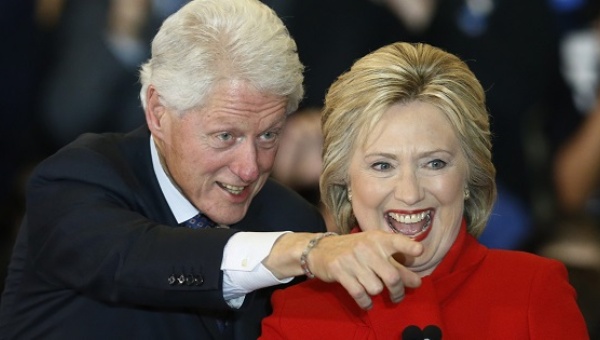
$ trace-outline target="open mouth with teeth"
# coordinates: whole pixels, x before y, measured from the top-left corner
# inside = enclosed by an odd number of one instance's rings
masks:
[[[431,230],[431,225],[433,210],[428,210],[412,214],[405,214],[390,212],[386,215],[386,218],[388,225],[394,233],[400,233],[407,236],[416,241],[420,241],[426,238]]]
[[[219,182],[218,184],[221,188],[230,193],[233,195],[240,195],[246,187],[242,186],[235,186]]]

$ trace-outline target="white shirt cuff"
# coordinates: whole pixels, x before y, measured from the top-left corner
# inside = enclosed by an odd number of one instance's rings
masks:
[[[292,277],[281,280],[278,279],[261,263],[269,254],[275,242],[279,237],[287,232],[241,232],[237,233],[231,237],[225,247],[221,267],[224,273],[223,280],[223,296],[233,308],[239,308],[243,302],[243,297],[247,294],[255,290],[266,287],[289,282],[294,278]]]

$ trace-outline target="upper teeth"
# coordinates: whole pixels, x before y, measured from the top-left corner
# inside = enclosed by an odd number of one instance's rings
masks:
[[[413,214],[407,214],[389,213],[390,217],[397,221],[401,223],[416,223],[421,221],[427,217],[428,215],[429,217],[429,212],[421,212],[423,213]]]
[[[243,186],[235,186],[222,183],[222,185],[225,189],[234,194],[238,194],[242,192],[244,188]]]

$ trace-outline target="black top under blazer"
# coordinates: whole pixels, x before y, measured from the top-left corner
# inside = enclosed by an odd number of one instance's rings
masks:
[[[200,231],[179,227],[161,191],[153,170],[149,144],[150,133],[144,126],[128,134],[85,134],[41,163],[33,172],[26,189],[26,213],[16,241],[0,306],[0,339],[212,339],[223,338],[256,339],[260,333],[260,320],[270,312],[271,287],[248,295],[241,310],[232,310],[222,298],[222,274],[220,267],[224,247],[230,237],[238,231],[279,231],[284,230],[321,232],[325,230],[325,224],[317,209],[294,192],[269,179],[252,202],[245,218],[230,229],[212,229]],[[224,334],[218,330],[217,319],[227,318],[229,326]]]

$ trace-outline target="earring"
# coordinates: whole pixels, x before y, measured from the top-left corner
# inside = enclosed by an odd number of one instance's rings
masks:
[[[352,193],[350,189],[348,189],[347,196],[349,202],[352,202]]]
[[[464,200],[468,200],[470,197],[470,191],[467,186],[466,188],[465,186],[464,191]]]

